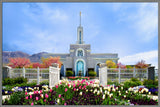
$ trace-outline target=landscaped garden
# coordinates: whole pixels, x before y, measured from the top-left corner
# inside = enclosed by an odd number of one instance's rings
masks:
[[[127,81],[120,85],[118,83],[115,85],[110,82],[110,85],[104,86],[100,86],[99,84],[99,80],[85,80],[87,79],[75,80],[69,81],[68,79],[64,79],[60,81],[51,90],[48,86],[48,82],[46,81],[41,82],[40,85],[36,85],[36,82],[27,83],[27,80],[24,78],[18,78],[12,79],[8,78],[4,80],[3,81],[3,95],[10,95],[8,99],[3,100],[3,105],[158,105],[158,99],[153,98],[149,97],[154,94],[157,95],[158,93],[158,81],[146,80],[142,82],[135,78],[133,78]],[[155,88],[156,90],[153,89]]]

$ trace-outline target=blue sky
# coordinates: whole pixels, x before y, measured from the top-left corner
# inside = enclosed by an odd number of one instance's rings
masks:
[[[134,64],[142,59],[146,60],[146,63],[150,63],[153,65],[158,66],[158,3],[3,3],[3,51],[21,51],[31,54],[42,52],[57,53],[69,53],[69,45],[76,43],[77,37],[77,28],[79,25],[79,12],[82,11],[82,24],[84,32],[84,40],[86,44],[91,44],[91,53],[117,53],[120,59],[119,61],[125,64]]]

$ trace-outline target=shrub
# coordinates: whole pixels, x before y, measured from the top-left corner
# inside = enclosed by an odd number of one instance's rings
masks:
[[[158,87],[158,81],[156,79],[155,81],[150,79],[149,80],[145,79],[143,82],[143,86],[144,85],[148,88],[154,88]]]
[[[89,76],[92,76],[94,77],[98,74],[94,71],[89,71]]]
[[[144,85],[153,85],[153,80],[149,79],[150,80],[144,79],[143,84]]]
[[[14,78],[14,84],[16,84],[27,83],[27,78],[21,77],[17,77],[19,78]]]
[[[9,105],[22,105],[24,103],[21,101],[22,100],[20,99],[25,97],[25,93],[23,92],[16,92],[11,95],[9,100],[5,102],[8,102]]]
[[[138,86],[142,84],[140,80],[139,82],[139,80],[135,78],[131,78],[130,80],[126,80],[124,83],[124,87],[126,88]]]
[[[73,74],[74,73],[70,70],[69,70],[67,71],[66,72],[66,77],[72,76]]]
[[[48,80],[44,80],[40,82],[40,85],[49,85],[49,81]]]
[[[11,78],[5,78],[2,83],[3,87],[5,85],[13,85],[14,83],[13,79]]]
[[[19,77],[17,78],[5,78],[2,82],[3,85],[12,85],[24,83],[28,83],[26,82],[28,81],[27,78]]]

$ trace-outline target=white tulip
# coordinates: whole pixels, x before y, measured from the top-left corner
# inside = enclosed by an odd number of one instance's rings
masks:
[[[118,87],[116,87],[116,90],[118,90]]]
[[[121,90],[123,90],[123,87],[121,87]]]
[[[124,98],[126,98],[126,95],[124,95]]]
[[[5,91],[5,94],[9,93],[7,92],[9,91]]]
[[[97,94],[98,96],[100,93],[100,91],[98,91]]]
[[[130,100],[127,101],[130,102]]]
[[[105,99],[105,93],[102,98],[103,99]]]
[[[80,92],[79,95],[82,95],[82,92]]]
[[[149,92],[149,95],[151,95],[151,92]]]
[[[128,93],[128,91],[125,92]]]
[[[85,91],[88,92],[88,89]]]
[[[107,92],[107,96],[108,95],[111,93]]]
[[[60,103],[60,99],[57,99],[57,103],[59,104]]]
[[[116,91],[113,87],[113,92],[115,92]]]
[[[41,96],[42,99],[44,97],[42,93]]]
[[[14,87],[12,90],[13,91],[15,91]]]

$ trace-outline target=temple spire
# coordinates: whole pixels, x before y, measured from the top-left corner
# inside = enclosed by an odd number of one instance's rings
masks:
[[[80,27],[81,25],[81,10],[80,12]]]

